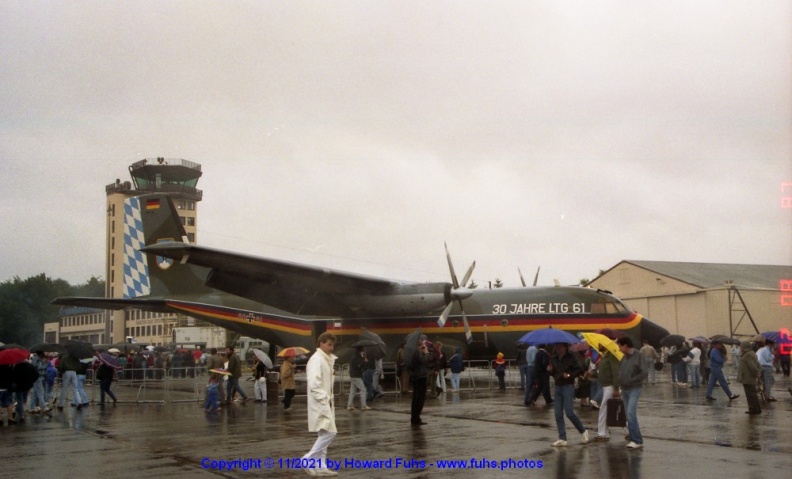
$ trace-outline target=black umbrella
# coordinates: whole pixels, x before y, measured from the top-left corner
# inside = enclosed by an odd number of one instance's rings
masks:
[[[63,346],[68,354],[79,359],[90,358],[94,356],[95,352],[93,346],[89,343],[73,340],[67,340]]]
[[[709,338],[712,343],[718,342],[724,344],[735,345],[739,345],[741,341],[737,339],[728,337],[724,335],[716,335]]]
[[[372,340],[366,339],[361,339],[351,345],[351,347],[364,347],[377,346],[378,344],[377,342]]]
[[[31,351],[39,351],[47,353],[48,352],[53,352],[61,354],[65,353],[65,348],[61,345],[50,343],[39,343],[28,348]]]
[[[374,341],[376,344],[366,347],[366,353],[369,358],[375,359],[380,359],[385,357],[387,353],[387,348],[385,343],[380,336],[372,332],[365,328],[362,328],[360,335],[362,340],[367,340]]]
[[[11,343],[10,344],[6,344],[0,345],[0,350],[11,349],[28,349],[23,346],[17,344]]]
[[[420,326],[416,330],[409,334],[405,338],[405,344],[403,348],[403,356],[404,364],[408,367],[412,364],[413,358],[417,351],[419,343],[419,339],[421,339],[422,335]]]
[[[665,337],[660,340],[660,345],[666,347],[677,346],[681,346],[685,341],[685,337],[680,335],[673,335],[673,334]]]

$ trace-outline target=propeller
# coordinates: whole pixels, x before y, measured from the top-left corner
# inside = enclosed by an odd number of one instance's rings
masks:
[[[450,272],[452,280],[452,288],[450,292],[451,299],[441,314],[437,322],[439,327],[444,327],[449,315],[450,311],[453,306],[454,301],[458,301],[462,315],[466,339],[468,343],[472,343],[472,334],[461,301],[473,295],[473,291],[466,287],[475,267],[475,260],[471,265],[464,276],[461,283],[458,281],[448,249],[447,243],[444,243]]]
[[[518,266],[518,271],[522,285],[523,287],[527,287],[527,285],[522,273],[519,267]],[[533,286],[536,287],[537,285],[539,273],[541,267],[538,267],[535,276],[533,283]]]

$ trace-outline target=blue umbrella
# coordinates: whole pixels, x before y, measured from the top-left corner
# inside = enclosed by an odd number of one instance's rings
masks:
[[[519,339],[518,342],[535,345],[559,343],[575,344],[580,341],[576,336],[566,331],[549,327],[550,328],[534,330],[528,333]]]
[[[789,332],[786,330],[784,335],[780,335],[780,331],[767,331],[760,334],[767,339],[769,339],[778,344],[789,344],[792,340],[789,336]]]

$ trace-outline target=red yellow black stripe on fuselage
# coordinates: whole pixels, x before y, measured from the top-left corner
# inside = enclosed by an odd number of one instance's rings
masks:
[[[464,328],[461,317],[451,317],[444,327],[439,327],[434,317],[351,319],[313,319],[249,311],[220,306],[173,300],[168,300],[166,305],[176,310],[251,337],[260,338],[281,346],[302,346],[311,350],[315,347],[315,338],[325,330],[337,336],[340,342],[348,343],[355,342],[363,327],[379,335],[389,344],[396,344],[405,336],[419,327],[430,338],[442,338],[450,344],[464,344]],[[521,316],[477,315],[467,317],[475,340],[486,335],[488,341],[505,348],[510,346],[525,333],[550,326],[574,332],[595,330],[606,328],[630,333],[640,327],[642,316],[632,312],[610,315],[529,315]]]

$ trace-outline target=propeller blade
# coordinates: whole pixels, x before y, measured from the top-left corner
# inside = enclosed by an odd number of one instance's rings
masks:
[[[438,326],[442,328],[446,322],[448,318],[452,305],[453,307],[453,302],[449,302],[449,303],[445,308],[441,314],[437,322]]]
[[[468,281],[472,275],[474,268],[475,270],[476,262],[474,261],[469,268],[466,273],[461,284],[462,287],[465,287],[467,285]]]
[[[456,289],[459,288],[459,284],[453,265],[447,245],[448,244],[444,242],[449,268],[453,283],[453,287]]]
[[[521,282],[523,287],[526,287],[527,285],[522,273],[521,272],[520,268],[518,266],[518,271]]]
[[[465,332],[466,340],[468,344],[472,343],[473,339],[469,324],[466,316],[464,310],[462,310],[462,315]]]
[[[539,266],[537,269],[537,271],[534,279],[533,286],[536,287],[537,285],[539,273],[541,267]]]

